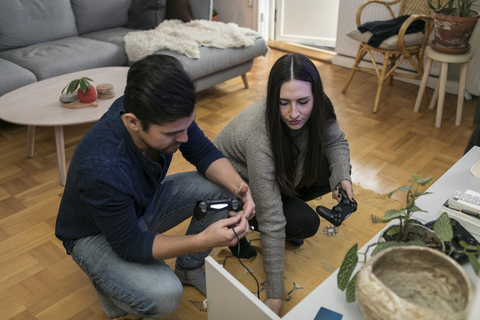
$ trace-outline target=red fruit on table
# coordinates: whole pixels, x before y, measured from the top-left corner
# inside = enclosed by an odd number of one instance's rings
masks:
[[[84,93],[81,88],[78,89],[77,94],[79,100],[84,103],[89,103],[93,102],[97,100],[97,94],[95,89],[93,85],[90,85],[85,91]]]

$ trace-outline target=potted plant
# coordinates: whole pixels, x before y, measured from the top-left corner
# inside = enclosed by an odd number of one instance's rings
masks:
[[[415,202],[417,198],[431,193],[418,191],[420,187],[424,187],[432,180],[432,176],[421,180],[417,174],[412,174],[412,184],[408,186],[402,186],[388,194],[389,198],[396,192],[401,191],[406,192],[406,207],[398,210],[392,209],[387,211],[381,221],[385,223],[393,220],[398,219],[399,223],[388,229],[383,236],[385,239],[368,246],[364,253],[357,253],[358,248],[357,243],[347,252],[338,273],[337,282],[339,289],[346,292],[347,303],[356,301],[356,283],[358,272],[352,277],[354,271],[359,261],[358,256],[363,256],[362,264],[366,264],[368,259],[368,252],[371,247],[375,247],[371,255],[373,257],[380,252],[388,248],[397,247],[413,246],[417,247],[429,247],[430,239],[411,231],[417,224],[411,219],[414,212],[425,212],[417,206]],[[453,237],[453,230],[448,215],[445,213],[438,218],[433,227],[434,235],[439,238],[440,242],[450,242]],[[476,249],[464,242],[460,243],[464,248],[463,253],[468,249],[475,249],[476,253],[467,253],[472,266],[477,274],[480,274],[480,265],[474,256],[480,256],[480,246]],[[442,253],[445,258],[453,261],[451,262],[457,264],[453,259]],[[445,251],[444,246],[438,252]]]
[[[480,16],[480,12],[470,9],[471,5],[475,0],[429,0],[429,6],[434,12],[435,27],[434,28],[435,38],[431,45],[433,49],[444,53],[459,54],[468,51],[471,47],[468,42],[472,34],[476,24]]]

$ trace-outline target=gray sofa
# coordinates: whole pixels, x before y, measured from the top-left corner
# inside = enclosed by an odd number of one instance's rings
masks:
[[[167,18],[176,18],[183,9],[186,16],[195,19],[211,19],[212,0],[145,0],[0,0],[0,96],[15,89],[37,81],[63,74],[94,68],[127,65],[131,64],[125,52],[123,38],[130,31],[151,29]],[[219,49],[207,47],[200,47],[200,59],[190,59],[183,55],[167,50],[155,52],[176,56],[195,82],[197,92],[237,76],[244,75],[251,70],[254,58],[264,54],[268,51],[264,38],[257,38],[253,47]]]

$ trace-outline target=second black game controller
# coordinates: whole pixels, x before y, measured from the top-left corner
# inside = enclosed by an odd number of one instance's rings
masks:
[[[464,241],[468,245],[476,246],[480,244],[457,220],[451,218],[450,223],[452,227],[454,235],[452,239],[451,244],[453,250],[463,250],[464,248],[460,245],[460,241]],[[452,258],[460,264],[466,264],[469,260],[466,254],[462,252],[454,252],[454,251],[449,254],[451,258]],[[476,252],[476,250],[467,249],[466,252]]]
[[[216,212],[224,210],[228,210],[239,211],[242,209],[242,203],[236,198],[232,198],[228,197],[230,198],[220,199],[214,200],[210,199],[203,201],[197,201],[196,205],[194,209],[194,218],[199,221],[203,219],[206,213]]]
[[[316,211],[320,216],[336,226],[340,226],[344,220],[348,218],[351,214],[357,210],[357,201],[351,201],[348,197],[345,190],[339,187],[339,192],[342,198],[340,202],[335,206],[331,210],[323,206],[317,206]]]

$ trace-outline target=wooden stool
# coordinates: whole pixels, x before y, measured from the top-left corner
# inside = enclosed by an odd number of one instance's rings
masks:
[[[438,97],[438,102],[437,109],[435,127],[440,129],[442,118],[446,83],[449,63],[462,63],[457,104],[457,108],[455,124],[459,127],[461,125],[464,97],[465,86],[468,62],[472,59],[473,51],[470,50],[462,54],[451,54],[441,53],[428,46],[425,52],[428,59],[427,60],[426,65],[416,101],[414,111],[418,113],[423,96],[433,60],[439,61],[442,63],[440,77],[434,92],[429,108],[433,110]]]

